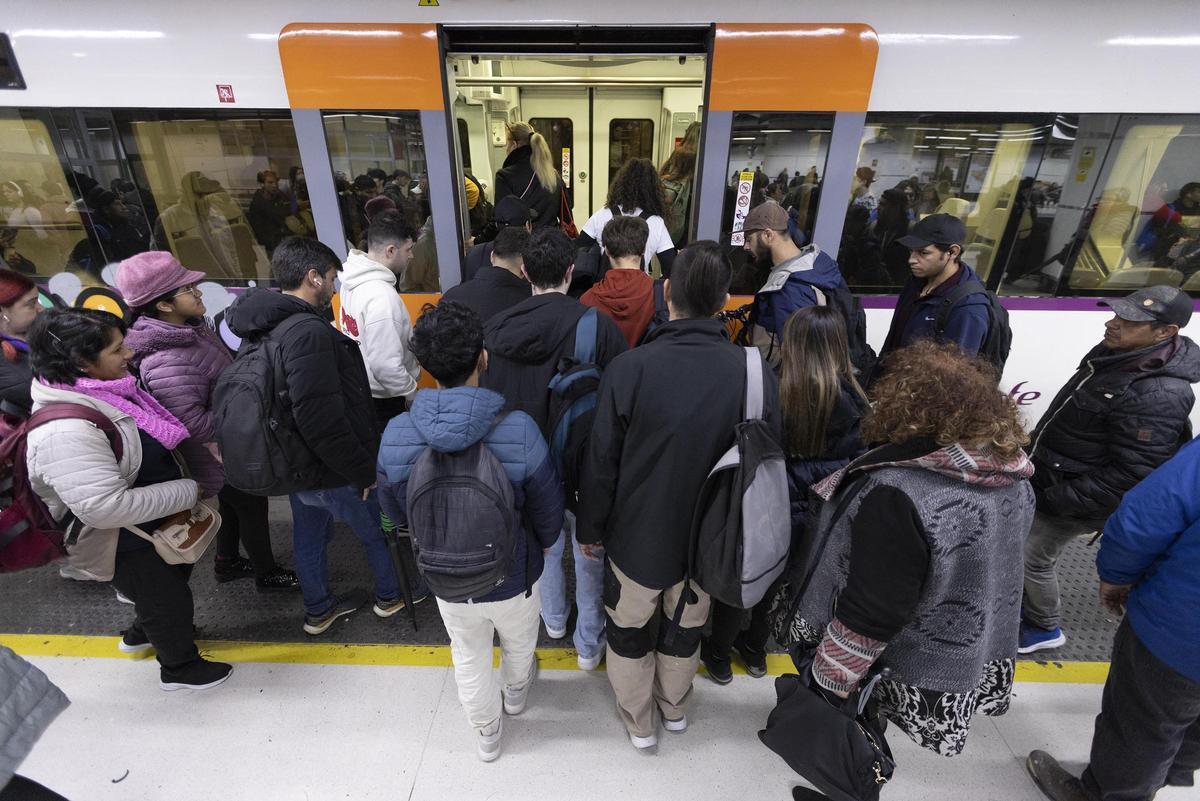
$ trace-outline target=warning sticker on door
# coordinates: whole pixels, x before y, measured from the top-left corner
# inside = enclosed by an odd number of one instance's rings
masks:
[[[745,241],[743,230],[744,222],[748,213],[751,201],[754,179],[754,172],[744,171],[739,174],[739,180],[737,189],[731,240],[731,245],[738,247],[743,246]]]
[[[564,187],[570,188],[571,168],[571,152],[570,148],[562,147],[561,166],[561,174]]]

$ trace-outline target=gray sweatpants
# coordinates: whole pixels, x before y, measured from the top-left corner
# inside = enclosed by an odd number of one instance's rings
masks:
[[[1023,600],[1024,618],[1028,623],[1043,629],[1053,629],[1060,626],[1061,593],[1056,568],[1059,557],[1069,542],[1076,537],[1095,532],[1096,525],[1067,518],[1055,517],[1038,512],[1026,542],[1024,554],[1024,596]]]

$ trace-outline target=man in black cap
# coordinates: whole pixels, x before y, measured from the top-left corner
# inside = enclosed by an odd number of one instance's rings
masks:
[[[1033,432],[1030,455],[1036,469],[1032,480],[1039,511],[1026,544],[1024,598],[1019,651],[1025,653],[1057,648],[1067,641],[1060,627],[1061,596],[1055,569],[1059,555],[1073,537],[1100,529],[1119,504],[1124,494],[1168,459],[1192,437],[1188,417],[1195,400],[1191,384],[1200,380],[1200,346],[1178,332],[1191,320],[1192,301],[1186,292],[1170,286],[1151,286],[1123,298],[1103,301],[1115,314],[1105,325],[1104,339],[1085,356],[1076,373],[1058,393]]]
[[[955,343],[970,356],[977,355],[988,333],[990,324],[990,302],[979,276],[961,258],[966,231],[962,220],[947,214],[932,214],[914,225],[909,234],[896,240],[910,251],[908,263],[912,276],[902,289],[880,357],[881,365],[887,355],[922,338]],[[947,298],[953,299],[948,316],[943,314],[942,307]],[[939,331],[939,314],[944,317],[944,326]]]
[[[471,280],[458,284],[445,292],[442,299],[457,302],[472,309],[485,324],[496,314],[532,297],[532,286],[523,274],[523,250],[529,241],[530,233],[525,226],[509,226],[502,229],[493,241],[479,247],[491,248],[491,264],[480,269]]]
[[[479,239],[479,243],[473,246],[468,253],[464,270],[464,281],[470,281],[482,268],[493,264],[492,257],[493,243],[501,231],[510,226],[522,227],[527,231],[531,231],[529,206],[518,197],[510,195],[501,199],[496,203],[493,216],[494,228],[485,231]]]

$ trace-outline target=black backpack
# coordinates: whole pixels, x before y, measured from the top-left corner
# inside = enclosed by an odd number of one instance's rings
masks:
[[[598,311],[590,306],[576,323],[574,355],[560,359],[556,373],[549,383],[549,401],[548,410],[550,454],[564,483],[566,507],[573,512],[578,509],[581,472],[594,420],[602,369],[596,362],[598,351]]]
[[[468,215],[471,233],[478,237],[494,219],[494,206],[487,198],[482,186],[471,176],[464,174],[464,179],[473,183],[478,191],[478,199],[475,207],[468,210]],[[495,238],[496,231],[485,241],[490,241]],[[485,240],[476,239],[477,243]]]
[[[663,284],[665,279],[655,279],[652,287],[654,306],[654,312],[638,344],[643,344],[655,330],[669,321],[669,309],[666,303]]]
[[[523,532],[511,484],[501,463],[481,439],[463,451],[450,453],[428,448],[418,457],[408,478],[406,499],[409,529],[417,545],[417,566],[430,589],[437,598],[449,602],[462,602],[485,595],[503,583],[508,574]]]
[[[232,365],[220,375],[214,390],[215,437],[222,455],[227,484],[250,494],[260,496],[280,496],[312,487],[313,477],[321,473],[321,463],[299,434],[292,413],[286,378],[278,355],[279,343],[294,326],[307,319],[308,315],[296,314],[286,319],[266,336],[244,340]]]
[[[873,374],[878,360],[877,352],[867,343],[866,328],[866,315],[859,298],[847,289],[838,288],[837,290],[823,290],[830,305],[838,309],[845,323],[851,362],[857,373],[865,379]]]
[[[951,312],[956,304],[973,294],[983,294],[987,297],[989,305],[989,324],[988,331],[979,349],[978,356],[990,362],[997,369],[997,377],[1002,375],[1004,367],[1011,350],[1012,336],[1008,313],[996,296],[977,280],[963,281],[944,297],[938,311],[935,323],[935,337],[939,342],[944,341],[944,336]]]

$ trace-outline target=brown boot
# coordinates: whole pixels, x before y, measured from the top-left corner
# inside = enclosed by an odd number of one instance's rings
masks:
[[[1038,787],[1051,801],[1097,801],[1096,797],[1087,790],[1080,780],[1066,771],[1052,755],[1040,750],[1030,752],[1026,762],[1027,771]]]

